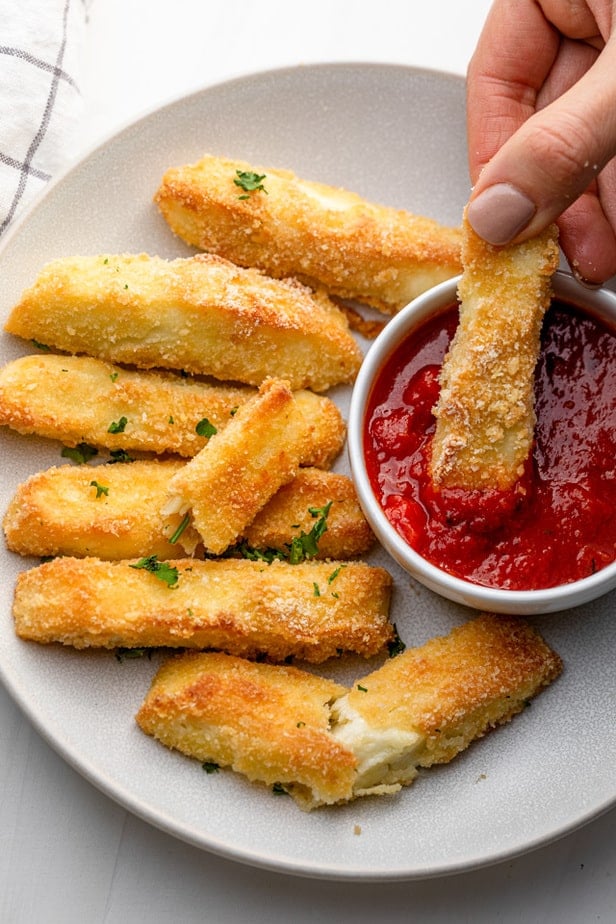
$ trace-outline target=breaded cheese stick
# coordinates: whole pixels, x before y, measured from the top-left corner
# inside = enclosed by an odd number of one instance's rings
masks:
[[[213,560],[177,559],[164,563],[154,560],[107,562],[94,558],[66,558],[57,558],[18,575],[13,606],[16,633],[21,638],[42,643],[60,642],[76,648],[99,647],[178,647],[221,650],[246,657],[266,656],[274,661],[294,657],[317,663],[347,650],[369,657],[381,651],[394,637],[388,617],[392,581],[387,571],[359,562],[305,562],[293,565],[279,560],[268,565],[251,560]]]
[[[338,684],[290,666],[256,663],[220,653],[192,653],[170,659],[160,668],[135,719],[141,729],[167,746],[195,758],[233,769],[254,781],[272,786],[276,784],[306,790],[312,800],[329,805],[347,797],[352,790],[356,762],[354,754],[328,734],[329,702],[346,691]]]
[[[253,387],[200,382],[169,373],[133,371],[92,358],[42,353],[21,357],[0,369],[0,422],[20,432],[59,440],[69,447],[85,442],[101,448],[151,451],[159,454],[170,452],[187,457],[193,456],[206,444],[212,428],[222,430],[231,420],[237,409],[257,393]],[[327,397],[303,390],[295,394],[311,421],[311,429],[305,442],[303,464],[328,467],[341,451],[345,435],[345,425],[337,406]],[[196,426],[205,421],[212,426],[205,429]]]
[[[18,487],[6,510],[3,525],[7,547],[18,554],[44,557],[62,555],[82,557],[92,556],[110,560],[156,555],[159,559],[175,558],[180,554],[192,554],[199,542],[199,537],[190,525],[182,530],[182,549],[169,541],[182,522],[179,515],[163,519],[161,510],[165,502],[169,480],[185,463],[181,461],[146,460],[125,464],[86,466],[64,465],[36,473]]]
[[[253,387],[222,384],[212,385],[172,374],[130,370],[93,358],[42,353],[27,355],[12,361],[0,369],[0,422],[24,434],[33,434],[61,441],[71,447],[84,441],[98,447],[132,449],[161,453],[170,452],[189,457],[195,455],[208,440],[197,432],[197,426],[205,417],[216,429],[223,429],[237,408],[255,394]]]
[[[497,249],[480,239],[465,219],[463,227],[463,271],[459,286],[460,314],[459,325],[442,367],[440,396],[435,408],[436,428],[432,446],[431,477],[436,485],[469,489],[484,488],[510,489],[521,476],[531,450],[535,424],[534,401],[534,372],[539,353],[541,324],[551,297],[551,278],[558,265],[557,231],[554,226],[532,240]]]
[[[422,291],[460,272],[460,231],[404,211],[367,202],[354,192],[299,178],[290,171],[251,165],[243,161],[205,155],[198,163],[169,169],[163,177],[154,199],[173,232],[190,244],[224,257],[240,265],[257,267],[276,278],[295,277],[313,287],[323,287],[333,295],[362,302],[388,313],[394,313]],[[251,177],[261,180],[249,189]]]
[[[328,510],[326,522],[327,530],[319,537],[316,558],[341,560],[358,557],[366,553],[374,543],[374,535],[360,507],[352,480],[345,475],[312,468],[301,469],[291,482],[281,488],[244,531],[243,537],[253,549],[282,549],[301,533],[309,534],[315,525],[315,511]]]
[[[169,479],[185,464],[178,460],[143,460],[127,465],[80,466],[64,465],[35,473],[18,487],[5,512],[3,524],[7,548],[24,556],[51,557],[61,555],[117,560],[155,555],[160,559],[176,558],[180,554],[192,555],[200,542],[199,536],[191,525],[184,527],[180,515],[164,517],[161,512],[166,502]],[[257,516],[244,535],[251,549],[286,549],[301,532],[310,533],[316,521],[310,511],[329,507],[326,532],[319,538],[315,558],[343,560],[360,556],[370,548],[373,536],[358,503],[352,481],[344,475],[311,468],[301,470],[293,480],[279,491]],[[179,533],[174,544],[169,540]]]
[[[351,689],[324,687],[309,673],[277,665],[255,665],[223,655],[188,655],[171,659],[160,668],[136,717],[143,731],[184,754],[230,767],[254,781],[281,784],[304,810],[365,796],[393,793],[414,780],[420,768],[448,761],[491,728],[508,721],[527,704],[528,700],[558,676],[562,661],[529,625],[516,619],[483,615],[443,636],[386,661],[382,667],[356,682]]]
[[[311,423],[295,402],[292,391],[284,380],[268,379],[263,383],[257,395],[241,407],[226,428],[212,437],[206,446],[171,478],[168,488],[168,502],[164,511],[174,514],[190,512],[193,526],[200,536],[206,551],[218,556],[239,539],[257,514],[282,486],[290,482],[298,472]]]
[[[355,753],[358,763],[353,788],[354,795],[393,791],[413,781],[419,768],[449,762],[472,742],[496,726],[507,722],[527,705],[529,700],[557,677],[562,669],[561,660],[530,625],[517,618],[484,614],[451,631],[447,636],[432,639],[420,647],[406,650],[354,684],[348,693],[332,704],[331,723],[332,735]]]
[[[174,369],[257,386],[269,375],[288,379],[293,389],[308,388],[321,392],[336,384],[353,382],[361,361],[361,352],[348,327],[346,317],[324,293],[315,293],[294,280],[274,280],[253,269],[242,269],[219,257],[204,254],[168,261],[155,256],[128,254],[66,257],[47,263],[12,311],[4,328],[10,333],[70,353],[83,353],[105,360],[148,368]]]

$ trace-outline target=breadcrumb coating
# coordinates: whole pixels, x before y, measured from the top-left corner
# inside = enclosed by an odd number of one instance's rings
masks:
[[[460,230],[443,226],[434,220],[397,209],[367,202],[356,193],[297,177],[291,171],[251,165],[246,162],[207,155],[194,164],[171,168],[165,173],[154,199],[173,232],[190,244],[244,266],[257,267],[276,278],[295,277],[314,288],[325,288],[331,295],[363,302],[387,313],[394,313],[424,290],[460,272]],[[241,174],[263,176],[262,188],[245,192],[236,184]]]
[[[552,226],[532,240],[498,249],[480,240],[465,219],[462,256],[464,267],[459,286],[460,314],[459,325],[442,367],[440,396],[435,408],[436,428],[432,446],[431,473],[435,485],[470,489],[483,488],[511,489],[522,475],[532,447],[535,423],[534,400],[534,372],[539,353],[541,324],[551,297],[551,280],[559,259],[556,227]]]
[[[83,353],[115,363],[176,370],[259,386],[269,375],[287,379],[293,389],[308,388],[318,392],[354,380],[361,361],[361,351],[349,330],[346,317],[323,292],[313,292],[295,280],[274,280],[255,269],[240,268],[226,260],[207,254],[169,260],[143,253],[64,257],[46,264],[11,312],[4,328],[10,333],[70,353]]]
[[[105,562],[95,558],[66,558],[55,559],[18,575],[13,606],[15,629],[20,638],[43,643],[59,642],[76,648],[99,647],[178,647],[221,650],[246,657],[266,656],[277,662],[293,656],[316,664],[347,650],[368,657],[380,652],[393,639],[393,629],[388,619],[392,579],[385,570],[359,562],[305,562],[293,564],[277,560],[269,564],[247,560],[170,560],[166,565],[177,570],[177,582],[170,586],[137,561]]]

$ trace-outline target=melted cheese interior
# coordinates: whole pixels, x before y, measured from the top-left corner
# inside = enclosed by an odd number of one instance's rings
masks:
[[[358,794],[375,788],[390,787],[396,789],[412,780],[417,774],[417,757],[424,743],[424,737],[416,732],[394,728],[375,728],[370,726],[358,712],[349,705],[347,695],[336,699],[331,708],[331,734],[341,743],[355,754],[358,762],[354,793]]]

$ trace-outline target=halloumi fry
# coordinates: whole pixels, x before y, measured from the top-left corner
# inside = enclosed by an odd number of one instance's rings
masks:
[[[174,369],[259,386],[268,375],[288,379],[293,389],[308,388],[321,392],[336,384],[353,382],[361,361],[361,352],[348,327],[346,317],[324,293],[315,293],[294,280],[273,280],[254,269],[242,269],[219,257],[204,254],[168,261],[156,256],[128,254],[66,257],[47,263],[12,311],[4,328],[10,333],[70,353],[83,353],[106,360],[146,368]]]
[[[534,403],[534,372],[539,353],[541,324],[551,297],[551,278],[558,265],[559,256],[555,226],[530,241],[497,249],[479,239],[465,219],[462,257],[464,267],[459,286],[460,312],[459,325],[442,368],[440,396],[434,411],[437,421],[432,447],[431,476],[435,485],[469,489],[484,488],[511,489],[521,476],[532,447],[535,422]]]
[[[3,526],[8,549],[20,554],[43,557],[62,555],[82,557],[92,556],[112,560],[154,555],[161,559],[177,558],[180,549],[169,541],[182,522],[179,514],[164,521],[161,510],[165,502],[169,480],[185,463],[181,461],[146,460],[123,464],[92,466],[64,465],[36,473],[18,487],[6,510]],[[199,543],[199,537],[189,524],[182,532],[182,553],[191,554]]]
[[[305,562],[297,564],[275,561],[268,565],[250,560],[213,560],[177,559],[164,563],[149,559],[132,562],[106,562],[95,558],[57,558],[18,575],[13,606],[16,633],[21,638],[42,643],[60,642],[76,648],[157,647],[213,648],[248,657],[266,656],[274,661],[294,657],[318,663],[347,650],[368,657],[380,652],[394,636],[388,617],[392,580],[387,571],[359,562]]]
[[[560,658],[531,626],[518,618],[484,614],[450,631],[448,635],[432,639],[420,647],[406,650],[354,684],[347,694],[332,705],[332,735],[356,754],[358,764],[353,793],[359,795],[390,791],[412,782],[419,768],[449,761],[492,728],[505,723],[525,708],[531,698],[556,678],[563,668]]]
[[[315,512],[328,508],[326,530],[319,538],[316,559],[349,559],[365,554],[374,544],[374,535],[360,507],[352,480],[344,475],[311,468],[299,470],[296,477],[288,484],[282,487],[266,506],[261,510],[244,532],[243,537],[253,549],[282,549],[301,533],[309,534],[315,525]]]
[[[304,810],[368,795],[388,795],[413,782],[420,768],[448,761],[491,728],[510,720],[534,696],[557,677],[562,667],[560,659],[528,624],[518,619],[482,615],[452,630],[450,634],[399,654],[349,688],[331,687],[306,672],[277,665],[256,665],[223,655],[187,655],[171,659],[160,668],[136,717],[141,729],[167,745],[195,758],[229,767],[255,781],[281,784]]]
[[[0,369],[0,422],[24,434],[33,434],[61,441],[71,447],[84,441],[98,447],[132,449],[159,453],[170,452],[189,457],[195,455],[208,441],[196,432],[197,424],[205,418],[217,429],[223,429],[236,409],[254,395],[256,390],[247,386],[213,385],[188,379],[174,374],[130,370],[94,358],[42,353],[28,355],[12,361]]]
[[[155,555],[160,559],[176,558],[180,553],[192,555],[201,539],[191,525],[184,528],[174,544],[170,540],[183,524],[180,515],[164,517],[161,512],[166,502],[169,479],[186,463],[178,460],[145,460],[126,465],[80,466],[64,465],[36,473],[18,487],[6,510],[3,522],[7,548],[24,556],[48,557],[62,555],[117,560]],[[310,510],[321,509],[330,504],[326,531],[318,541],[317,559],[346,559],[358,557],[368,551],[373,541],[373,535],[358,503],[352,480],[341,474],[310,468],[301,470],[292,482],[282,488],[260,512],[243,536],[252,550],[285,549],[302,532],[309,534],[316,521]]]
[[[343,686],[289,666],[257,663],[218,653],[190,654],[171,659],[160,668],[136,717],[139,727],[166,745],[195,758],[233,769],[252,780],[270,785],[292,785],[295,791],[306,790],[312,800],[322,803],[334,803],[346,798],[352,790],[356,762],[354,754],[328,734],[329,701],[345,692]]]
[[[311,423],[297,404],[285,380],[267,379],[254,398],[241,407],[225,429],[212,437],[208,444],[188,463],[173,476],[169,484],[166,512],[184,514],[190,510],[192,523],[202,540],[206,552],[219,555],[240,538],[256,515],[281,487],[291,481],[298,472]]]
[[[169,452],[188,457],[194,456],[207,442],[208,436],[197,432],[196,426],[205,420],[220,431],[231,421],[235,411],[257,393],[254,387],[200,382],[169,373],[133,371],[92,358],[41,353],[21,357],[0,369],[0,422],[24,434],[32,434],[59,440],[69,447],[84,442],[103,448],[149,451],[160,454]],[[341,451],[345,434],[344,422],[336,405],[326,397],[303,389],[295,395],[312,424],[302,460],[303,464],[328,467]]]
[[[253,166],[243,161],[206,155],[197,163],[167,170],[154,199],[172,230],[187,243],[224,257],[240,265],[257,267],[276,278],[295,277],[313,287],[322,288],[339,297],[358,300],[390,314],[395,312],[423,291],[460,272],[460,229],[446,227],[433,220],[390,207],[369,203],[354,192],[299,178],[287,170]],[[238,187],[243,177],[261,177],[263,182],[250,192]]]

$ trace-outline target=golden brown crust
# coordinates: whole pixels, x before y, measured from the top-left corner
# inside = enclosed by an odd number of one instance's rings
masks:
[[[85,442],[100,448],[149,451],[161,454],[170,452],[189,457],[195,455],[207,442],[207,437],[197,434],[196,425],[205,419],[220,431],[231,421],[236,410],[257,394],[253,387],[205,383],[167,373],[136,372],[89,357],[36,354],[17,359],[0,369],[0,422],[24,434],[32,434],[59,440],[69,447]],[[310,423],[302,451],[302,464],[328,467],[342,450],[346,431],[340,411],[329,398],[302,389],[294,395]],[[127,418],[120,432],[110,432],[110,424],[119,422]]]
[[[331,503],[327,519],[327,531],[319,538],[317,558],[342,560],[357,557],[366,553],[374,543],[374,535],[360,507],[352,480],[344,475],[312,468],[301,470],[289,484],[282,487],[266,506],[262,509],[244,532],[243,537],[254,549],[283,548],[302,532],[309,534],[315,524],[315,517],[310,510],[321,510]]]
[[[67,257],[48,263],[12,311],[5,327],[8,332],[69,353],[83,353],[113,362],[129,364],[144,368],[174,369],[257,386],[269,375],[288,379],[293,389],[307,388],[320,392],[336,384],[353,382],[361,361],[361,352],[349,330],[345,315],[322,293],[314,293],[294,280],[273,280],[254,269],[243,269],[218,257],[206,254],[167,261],[155,256],[127,254]]]
[[[241,538],[254,517],[282,486],[289,483],[297,473],[303,459],[304,447],[309,436],[309,425],[285,380],[269,379],[261,387],[257,395],[241,407],[224,430],[214,435],[203,449],[171,478],[168,488],[168,509],[183,514],[190,510],[192,523],[201,538],[205,551],[218,556]]]
[[[562,668],[561,659],[529,624],[517,618],[485,614],[453,629],[447,636],[431,639],[419,648],[409,649],[389,660],[378,670],[359,680],[348,693],[348,702],[374,730],[392,727],[419,733],[426,741],[416,757],[417,766],[448,762],[475,739],[485,734],[490,728],[508,721],[525,707],[530,699],[558,676]]]
[[[313,287],[323,286],[331,294],[364,302],[388,313],[396,311],[425,289],[460,272],[460,230],[442,226],[435,221],[389,207],[372,204],[350,191],[298,178],[290,171],[254,166],[244,162],[206,155],[197,163],[167,170],[154,199],[172,230],[188,243],[244,266],[258,267],[277,279],[292,275]],[[236,186],[237,171],[265,174],[265,191],[257,190],[246,195]]]
[[[215,385],[198,382],[169,373],[135,372],[97,359],[44,353],[21,357],[0,369],[0,422],[24,434],[33,434],[62,441],[65,445],[74,446],[82,441],[103,448],[175,453],[185,456],[194,456],[208,440],[196,433],[196,425],[205,417],[220,430],[228,423],[234,410],[255,394],[255,390],[247,386]],[[119,422],[124,416],[126,423],[120,433],[109,432],[110,424]]]
[[[255,663],[223,654],[206,653],[186,655],[171,659],[160,668],[136,718],[141,729],[166,745],[192,757],[233,769],[254,781],[292,786],[297,800],[305,790],[308,801],[328,804],[350,798],[356,760],[352,754],[328,734],[329,701],[345,691],[338,684],[291,667]]]
[[[21,554],[43,557],[61,555],[82,557],[89,556],[115,560],[153,555],[161,559],[177,557],[179,548],[168,541],[182,521],[179,515],[168,518],[167,531],[163,532],[165,522],[161,514],[170,478],[185,464],[179,461],[136,461],[130,464],[111,464],[99,466],[62,466],[36,473],[18,487],[6,510],[3,525],[8,549]],[[184,548],[198,545],[198,535],[189,527],[182,535]]]
[[[8,549],[23,555],[45,557],[63,555],[82,557],[92,556],[109,560],[157,555],[160,560],[176,557],[180,551],[192,554],[200,539],[190,526],[183,531],[177,545],[168,541],[181,521],[180,515],[164,517],[161,512],[166,502],[169,479],[184,465],[183,461],[135,461],[130,465],[79,466],[63,465],[34,474],[18,487],[6,510],[3,525]],[[320,540],[316,557],[322,560],[355,558],[366,552],[373,542],[373,535],[359,506],[351,479],[339,474],[311,468],[300,471],[293,481],[283,487],[259,513],[243,537],[255,549],[284,549],[302,531],[309,533],[316,521],[308,510],[322,508],[332,501],[327,521],[327,530]],[[93,481],[108,491],[99,491]]]
[[[459,286],[460,310],[459,326],[442,368],[440,397],[434,411],[437,421],[432,450],[431,471],[434,484],[471,489],[491,487],[509,490],[521,476],[532,445],[535,421],[534,406],[534,371],[538,356],[541,323],[551,298],[551,278],[558,265],[557,231],[554,226],[533,240],[497,249],[479,239],[465,219],[463,230],[463,272]]]
[[[141,728],[167,745],[193,757],[229,766],[253,780],[281,784],[303,809],[351,800],[359,796],[388,794],[413,781],[419,768],[448,761],[491,728],[508,721],[561,672],[561,660],[528,624],[517,619],[484,614],[421,646],[398,655],[348,689],[292,668],[258,665],[222,655],[194,655],[171,660],[160,669],[136,718]]]
[[[394,635],[388,617],[392,578],[384,570],[361,563],[309,562],[292,565],[278,560],[269,565],[246,560],[171,560],[170,565],[178,569],[178,583],[172,588],[146,570],[133,568],[129,562],[105,562],[92,558],[59,558],[18,575],[13,610],[16,632],[22,638],[43,643],[58,642],[75,647],[159,647],[213,648],[250,658],[265,654],[272,660],[283,660],[292,656],[316,663],[337,655],[341,651],[352,651],[368,657],[381,651]]]

